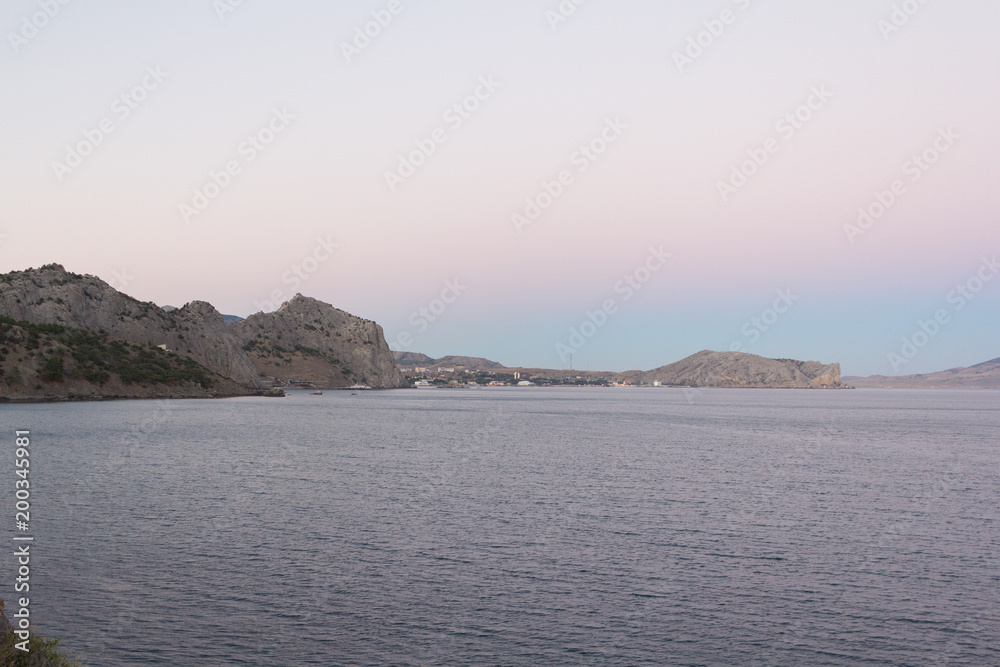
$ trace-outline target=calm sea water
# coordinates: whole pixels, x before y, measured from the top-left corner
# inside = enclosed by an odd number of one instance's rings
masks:
[[[31,587],[32,617],[39,632],[63,638],[65,647],[88,665],[591,664],[726,665],[1000,665],[1000,391],[750,391],[728,390],[500,389],[496,390],[296,393],[289,398],[0,406],[10,447],[0,485],[5,510],[13,521],[13,429],[31,428],[34,551]],[[4,548],[1,594],[10,604],[15,565]]]

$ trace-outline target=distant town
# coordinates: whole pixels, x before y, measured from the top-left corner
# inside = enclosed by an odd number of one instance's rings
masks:
[[[454,388],[492,386],[517,386],[524,387],[547,386],[600,386],[615,387],[638,386],[660,386],[660,382],[644,383],[636,383],[619,377],[618,373],[604,373],[584,371],[563,371],[548,369],[511,369],[507,368],[487,369],[450,366],[400,366],[400,370],[411,385],[420,388],[438,387],[443,388]]]

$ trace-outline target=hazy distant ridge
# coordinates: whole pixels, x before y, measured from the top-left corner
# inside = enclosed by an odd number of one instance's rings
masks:
[[[505,369],[503,365],[485,358],[451,355],[435,359],[422,353],[394,351],[393,354],[397,364],[402,366],[447,367],[465,368],[471,370],[488,370]]]
[[[998,358],[969,367],[960,367],[933,373],[901,376],[889,376],[877,375],[866,377],[845,377],[844,380],[857,387],[874,388],[1000,388],[1000,358]]]

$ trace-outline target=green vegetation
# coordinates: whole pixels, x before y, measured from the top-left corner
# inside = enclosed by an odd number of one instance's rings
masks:
[[[34,635],[30,637],[28,647],[29,651],[25,652],[17,649],[14,645],[20,641],[11,629],[7,629],[0,636],[0,665],[7,667],[81,667],[81,663],[70,659],[61,654],[58,649],[60,641],[56,639],[48,639]]]
[[[312,357],[317,358],[337,366],[341,366],[341,360],[331,353],[312,347],[300,344],[295,344],[291,347],[280,345],[258,332],[254,338],[243,344],[242,349],[259,358],[273,357],[280,360],[287,365],[292,363],[292,359],[297,356],[303,358]],[[275,338],[281,338],[280,332]],[[274,362],[278,366],[282,365],[278,362]]]
[[[61,382],[67,379],[81,378],[102,386],[116,373],[125,384],[173,384],[193,382],[207,389],[213,384],[210,372],[193,360],[169,353],[159,347],[136,344],[110,338],[106,332],[96,333],[60,325],[27,323],[0,316],[0,362],[5,358],[8,345],[24,342],[25,347],[32,350],[37,349],[44,343],[48,351],[40,356],[40,379],[45,382]],[[67,354],[73,363],[67,368]],[[8,374],[8,383],[14,379]]]
[[[64,378],[64,369],[63,364],[64,354],[62,350],[58,350],[43,358],[40,374],[41,379],[45,382],[61,382]]]

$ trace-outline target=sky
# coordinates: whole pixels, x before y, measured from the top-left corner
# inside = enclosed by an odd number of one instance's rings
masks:
[[[652,369],[705,349],[841,363],[845,375],[922,373],[999,358],[1000,296],[1000,187],[1000,4],[987,0],[899,0],[655,2],[651,0],[400,0],[344,2],[236,0],[106,1],[10,0],[0,8],[0,132],[0,271],[20,270],[57,261],[73,272],[96,275],[136,298],[174,306],[201,299],[230,315],[272,310],[299,292],[380,323],[393,350],[489,357],[506,365],[603,370]]]

